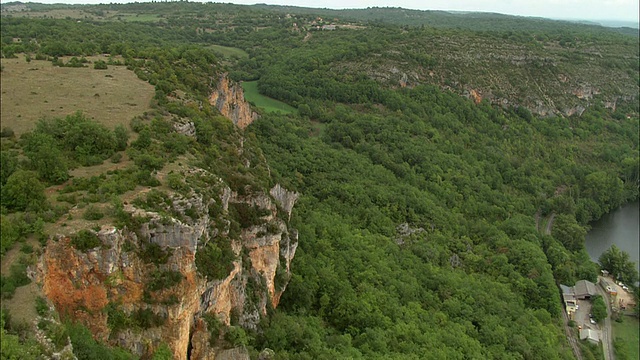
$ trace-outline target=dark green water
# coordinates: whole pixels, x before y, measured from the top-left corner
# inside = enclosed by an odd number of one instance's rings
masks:
[[[635,261],[640,272],[640,226],[639,209],[640,203],[637,201],[627,204],[610,213],[605,215],[599,220],[591,224],[592,228],[587,234],[585,243],[587,251],[591,258],[597,262],[599,256],[613,244],[630,255],[631,260]]]

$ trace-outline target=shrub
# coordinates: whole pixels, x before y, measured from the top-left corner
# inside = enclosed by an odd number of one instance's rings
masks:
[[[225,241],[223,238],[223,241],[217,242],[213,241],[209,241],[206,246],[199,248],[195,259],[198,272],[207,277],[214,280],[223,279],[228,276],[233,269],[233,262],[236,257],[231,247],[230,241]]]
[[[50,310],[49,306],[47,302],[43,297],[39,296],[35,298],[35,303],[36,311],[39,316],[44,316],[42,317],[48,316]]]
[[[93,205],[89,205],[91,206],[88,206],[83,215],[83,219],[93,221],[102,219],[104,217],[104,213],[97,207]]]
[[[0,291],[2,298],[9,299],[13,297],[16,288],[29,284],[31,281],[27,275],[26,272],[28,265],[29,265],[27,259],[23,257],[18,261],[11,266],[9,276],[0,276]]]
[[[99,60],[94,63],[94,69],[103,70],[108,69],[107,63],[106,62],[102,60]]]
[[[258,225],[264,221],[260,218],[269,214],[269,210],[260,208],[254,205],[250,205],[245,203],[229,203],[229,210],[230,214],[236,218],[239,222],[242,228],[248,228],[255,225]]]
[[[18,224],[14,221],[8,217],[4,215],[0,215],[0,255],[4,255],[5,252],[12,247],[14,243],[20,239],[22,235]]]
[[[11,210],[23,211],[28,209],[39,210],[45,208],[46,202],[46,198],[44,192],[44,187],[37,177],[36,173],[31,171],[17,170],[7,179],[7,183],[2,188],[2,195],[1,200],[2,204]]]
[[[138,250],[138,255],[144,262],[148,263],[152,263],[158,265],[162,264],[166,264],[168,260],[172,255],[172,249],[162,249],[159,244],[151,243],[147,243],[139,252]]]
[[[74,352],[78,360],[92,360],[115,359],[120,360],[131,359],[135,359],[136,357],[124,350],[119,348],[110,348],[100,343],[95,341],[91,333],[87,328],[80,324],[67,324],[66,327],[69,337],[73,346]]]
[[[157,349],[153,354],[151,360],[172,360],[173,358],[173,352],[172,354],[170,347],[164,342],[160,344],[160,345]]]
[[[17,170],[18,166],[18,158],[16,153],[12,151],[0,151],[0,184],[5,185],[9,177]]]
[[[151,274],[151,278],[147,284],[147,288],[151,291],[157,291],[169,288],[179,283],[183,280],[184,276],[178,271],[168,270],[170,271],[156,271]]]
[[[122,125],[117,125],[114,130],[115,139],[116,141],[116,145],[115,149],[118,151],[122,151],[125,150],[128,144],[129,136],[128,132],[124,126]]]
[[[132,317],[122,311],[116,303],[109,303],[103,310],[107,315],[107,324],[113,333],[117,333],[118,331],[132,327]]]
[[[30,160],[32,167],[37,171],[40,178],[48,182],[58,184],[68,180],[68,170],[65,158],[52,134],[40,132],[35,132],[24,137],[24,149],[25,153]]]
[[[143,329],[149,329],[147,328],[162,326],[166,319],[163,317],[154,313],[151,309],[137,309],[132,315],[133,321],[135,325]]]
[[[207,328],[210,334],[209,342],[211,347],[215,347],[217,341],[219,337],[221,328],[222,328],[222,324],[219,320],[215,314],[207,313],[202,316],[207,325]]]
[[[86,230],[81,230],[77,233],[71,236],[71,243],[76,249],[81,251],[85,251],[101,246],[102,242],[94,232],[84,229]]]
[[[122,154],[118,152],[112,155],[110,159],[112,163],[118,163],[120,162],[122,158]]]
[[[246,332],[241,327],[237,326],[230,326],[225,334],[224,338],[229,344],[232,347],[246,346],[248,343],[248,338]]]
[[[14,137],[15,134],[11,127],[3,127],[1,131],[0,132],[0,137],[3,138],[9,138]]]
[[[157,157],[146,153],[142,153],[134,156],[133,159],[134,163],[142,170],[149,171],[159,170],[162,169],[164,165],[164,161],[161,157]]]
[[[167,182],[167,186],[171,189],[177,191],[183,191],[187,190],[187,187],[183,180],[183,176],[177,173],[171,173],[168,174],[166,178]]]
[[[30,244],[23,244],[21,247],[20,251],[26,254],[30,254],[33,253],[34,249],[33,248]]]

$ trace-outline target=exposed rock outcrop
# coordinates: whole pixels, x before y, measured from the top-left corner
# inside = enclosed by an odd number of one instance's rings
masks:
[[[252,110],[249,104],[245,101],[242,87],[228,78],[227,74],[223,74],[219,79],[217,88],[212,94],[210,98],[210,104],[216,106],[222,115],[230,119],[234,124],[243,129],[245,128],[259,117],[257,113]]]
[[[290,277],[290,265],[297,247],[297,232],[287,226],[297,194],[276,185],[270,192],[240,195],[223,185],[212,199],[192,191],[190,196],[170,194],[171,203],[164,212],[145,210],[126,204],[125,211],[144,221],[134,229],[105,227],[95,234],[102,245],[84,252],[76,249],[70,237],[50,239],[38,267],[37,276],[45,294],[62,315],[84,323],[98,339],[127,348],[139,356],[148,356],[164,342],[170,346],[175,359],[186,360],[189,347],[192,359],[248,358],[248,353],[242,349],[223,350],[212,345],[203,315],[212,314],[224,325],[232,324],[254,329],[269,307],[276,307]],[[229,241],[234,255],[228,275],[220,279],[208,278],[197,265],[198,252],[210,242],[220,243]],[[117,321],[136,322],[142,315],[156,320],[127,327]],[[231,208],[253,213],[253,217],[233,213]],[[232,222],[241,222],[241,229],[231,232]],[[167,283],[168,279],[177,274],[178,279]]]

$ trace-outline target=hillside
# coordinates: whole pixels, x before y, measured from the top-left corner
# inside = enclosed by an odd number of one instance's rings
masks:
[[[9,3],[2,5],[2,260],[2,355],[36,359],[61,355],[84,359],[433,359],[456,358],[509,359],[575,359],[562,324],[562,304],[557,284],[571,284],[580,279],[596,280],[599,269],[583,248],[588,223],[637,196],[640,177],[637,38],[598,26],[487,14],[460,14],[384,9],[338,11],[285,7],[175,2],[69,6]],[[539,219],[553,214],[555,221],[550,235],[538,230]],[[583,345],[583,358],[597,358],[599,349]]]

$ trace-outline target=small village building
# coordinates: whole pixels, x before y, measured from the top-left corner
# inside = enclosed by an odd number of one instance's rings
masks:
[[[597,294],[595,284],[587,280],[578,280],[573,288],[575,298],[581,300],[589,299]]]
[[[575,313],[577,309],[577,301],[582,300],[589,299],[597,294],[595,284],[587,280],[580,280],[572,287],[565,285],[560,285],[562,292],[563,301],[565,305],[565,310],[570,320],[574,320]]]
[[[574,315],[576,311],[576,307],[577,303],[572,288],[565,285],[560,285],[562,292],[563,301],[565,305],[565,310],[570,320],[574,320]]]
[[[586,340],[591,343],[597,345],[600,341],[598,332],[592,329],[586,328],[582,328],[580,331],[580,339],[582,340]]]

